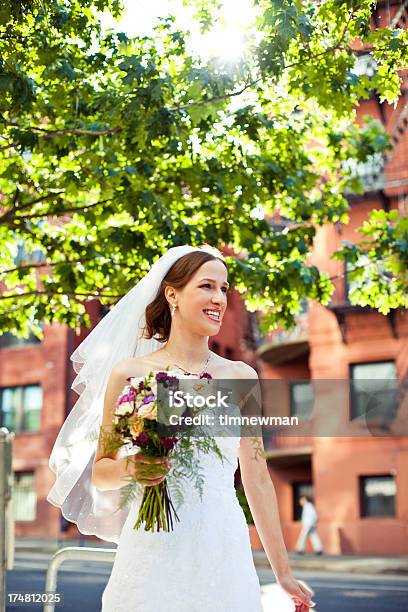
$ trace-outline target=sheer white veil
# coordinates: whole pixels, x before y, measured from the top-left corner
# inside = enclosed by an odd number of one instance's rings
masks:
[[[80,531],[85,534],[93,534],[107,541],[117,542],[124,523],[129,512],[129,506],[120,510],[120,490],[100,491],[91,482],[92,467],[102,418],[104,396],[110,373],[115,364],[128,357],[146,355],[163,346],[156,339],[142,339],[145,322],[145,308],[155,299],[161,282],[173,264],[184,255],[196,251],[217,251],[209,246],[194,247],[186,245],[171,248],[153,264],[146,276],[122,298],[96,326],[70,356],[77,375],[71,387],[79,396],[60,431],[50,457],[49,464],[57,479],[47,497],[48,501],[61,509],[62,514],[68,521],[76,523]]]

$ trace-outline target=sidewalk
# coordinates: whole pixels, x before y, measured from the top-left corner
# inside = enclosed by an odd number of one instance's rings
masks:
[[[331,572],[348,573],[376,574],[389,575],[404,575],[408,576],[408,556],[386,556],[364,555],[326,555],[316,556],[312,554],[306,554],[299,556],[294,553],[289,553],[290,565],[293,570],[315,570]],[[254,562],[257,567],[270,567],[266,554],[262,551],[253,551]]]
[[[315,570],[331,572],[350,573],[408,575],[408,556],[393,556],[355,555],[328,555],[316,556],[309,554],[298,556],[293,553],[289,553],[292,570]],[[16,539],[16,553],[23,553],[36,552],[47,553],[51,556],[58,548],[81,545],[78,539],[57,541],[53,540],[46,540],[20,537]],[[82,545],[87,547],[108,548],[116,548],[114,544],[95,539],[82,538]],[[260,568],[269,568],[270,566],[264,551],[253,551],[255,565]]]

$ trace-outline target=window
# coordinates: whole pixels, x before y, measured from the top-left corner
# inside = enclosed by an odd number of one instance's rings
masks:
[[[14,477],[14,517],[16,521],[32,521],[36,519],[36,510],[37,500],[35,488],[35,483],[34,472],[15,472]]]
[[[40,418],[43,398],[42,397],[42,388],[38,385],[27,385],[29,386],[12,387],[0,389],[0,425],[16,433],[23,432],[39,431],[40,427]]]
[[[385,183],[385,177],[384,173],[385,159],[384,155],[379,151],[368,156],[365,162],[358,161],[354,158],[349,158],[343,162],[343,169],[349,172],[349,177],[352,181],[348,185],[345,191],[348,194],[361,193],[361,186],[364,193],[375,191],[384,187]]]
[[[368,421],[378,420],[384,422],[392,421],[396,414],[398,406],[397,403],[397,375],[395,363],[392,361],[377,362],[356,364],[350,365],[350,418],[353,419],[364,417]]]
[[[311,481],[306,481],[302,482],[296,482],[292,483],[293,514],[293,520],[296,521],[301,520],[302,508],[299,503],[299,501],[302,496],[306,496],[310,499],[314,498],[313,497],[313,485]]]
[[[307,420],[311,418],[313,408],[314,392],[312,383],[308,382],[294,382],[290,384],[290,416],[297,416],[301,420]]]
[[[360,476],[360,513],[361,517],[395,516],[396,483],[394,477],[389,475],[381,475],[377,476]]]
[[[21,338],[16,336],[10,332],[6,332],[0,335],[0,348],[7,348],[17,346],[21,346],[33,344],[37,344],[41,342],[41,340],[31,333],[29,335],[27,338]]]

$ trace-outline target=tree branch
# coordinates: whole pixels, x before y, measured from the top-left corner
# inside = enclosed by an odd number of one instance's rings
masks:
[[[5,211],[3,215],[0,218],[0,224],[2,223],[10,217],[12,217],[15,213],[19,211],[30,207],[42,201],[53,198],[55,196],[57,196],[65,192],[65,190],[60,190],[62,191],[54,192],[50,193],[25,203],[17,206],[16,195],[13,199],[13,204],[11,209]]]
[[[13,142],[13,143],[6,145],[0,147],[0,151],[3,151],[12,148],[16,148],[18,147],[20,143],[16,142]]]
[[[122,298],[124,294],[117,295],[113,294],[105,294],[101,293],[95,294],[84,293],[68,292],[41,291],[29,291],[31,292],[17,293],[10,295],[0,295],[0,300],[14,299],[24,297],[31,295],[41,296],[42,295],[58,295],[71,297],[80,296],[88,298],[93,298],[97,299],[104,298]]]
[[[33,126],[28,127],[19,129],[25,129],[41,133],[45,138],[50,138],[54,136],[70,134],[79,135],[87,135],[96,137],[106,135],[113,135],[122,131],[122,127],[118,126],[116,127],[98,131],[80,128],[69,128],[53,130],[49,130]]]
[[[112,200],[109,197],[108,199],[103,200],[81,207],[73,207],[52,211],[46,211],[42,213],[38,213],[27,215],[20,216],[16,215],[15,218],[16,221],[24,221],[29,219],[40,218],[51,216],[61,215],[65,213],[68,213],[82,211],[86,211],[89,209]]]
[[[38,132],[45,138],[51,138],[55,136],[68,134],[81,135],[95,136],[95,137],[107,135],[113,135],[122,131],[122,127],[116,126],[118,127],[98,131],[79,128],[70,128],[54,130],[46,130],[46,129],[33,126],[25,127],[19,126],[15,124],[9,124],[21,130],[26,130]],[[2,151],[13,148],[17,148],[20,144],[19,142],[14,142],[0,147],[0,151]]]
[[[9,269],[4,270],[0,270],[0,276],[12,273],[17,271],[35,268],[48,267],[55,267],[59,265],[74,265],[79,263],[83,263],[89,261],[94,261],[96,258],[82,258],[78,260],[65,260],[54,262],[45,261],[36,263],[29,264],[25,264]]]
[[[354,10],[351,10],[347,20],[344,27],[343,31],[340,36],[340,37],[336,46],[338,46],[342,44],[344,40],[346,34],[351,21],[354,16]]]
[[[191,102],[181,105],[167,109],[169,112],[173,112],[183,110],[195,106],[200,106],[217,101],[224,100],[237,96],[241,95],[243,92],[252,87],[262,80],[262,77],[257,78],[259,79],[254,80],[246,85],[241,89],[235,92],[230,93],[217,96],[207,99],[203,99],[195,102]]]
[[[43,200],[48,199],[54,195],[58,195],[65,192],[63,191],[53,194],[49,194],[17,208],[8,210],[4,215],[0,217],[0,224],[8,220],[13,212],[14,221],[23,221],[36,218],[41,218],[51,216],[61,215],[67,213],[81,211],[86,211],[89,209],[112,200],[110,198],[80,207],[71,207],[63,209],[51,211],[52,210],[45,211],[41,213],[37,213],[26,215],[19,215],[17,214],[21,209],[29,207]]]
[[[217,101],[224,100],[241,95],[245,91],[262,81],[263,77],[262,76],[245,85],[244,87],[237,91],[194,102],[191,102],[167,109],[169,112],[173,112],[186,109],[194,106],[200,106]],[[308,60],[312,60],[337,50],[341,50],[342,48],[341,44],[346,32],[346,28],[341,37],[335,46],[329,47],[325,50],[315,55],[309,56]],[[304,59],[285,65],[282,69],[282,73],[289,68],[299,65],[304,65],[305,61]],[[272,78],[275,78],[275,75],[264,78],[266,81]]]

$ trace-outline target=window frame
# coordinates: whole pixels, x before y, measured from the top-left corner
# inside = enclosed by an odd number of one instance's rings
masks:
[[[289,411],[290,417],[294,416],[299,418],[299,421],[306,422],[311,420],[313,413],[314,408],[315,396],[314,388],[312,380],[306,381],[308,380],[293,380],[289,382]],[[295,404],[293,391],[296,385],[307,385],[311,387],[313,394],[311,409],[309,416],[305,418],[299,414],[296,414],[293,408]]]
[[[385,473],[380,473],[378,474],[361,474],[358,476],[359,486],[359,515],[360,519],[396,518],[397,516],[396,510],[397,502],[397,481],[394,475]],[[369,479],[374,479],[376,478],[386,478],[393,481],[395,484],[395,494],[393,497],[393,514],[369,514],[367,510],[368,505],[364,484]]]
[[[27,338],[19,338],[10,332],[5,332],[0,335],[0,350],[13,350],[31,347],[37,347],[41,345],[43,341],[35,336],[32,332]],[[11,340],[11,344],[7,344],[7,337]],[[13,343],[13,339],[18,340]]]
[[[350,422],[364,417],[364,415],[353,413],[353,406],[355,407],[355,403],[353,404],[353,398],[356,392],[353,385],[354,381],[363,380],[365,379],[356,379],[352,377],[354,367],[359,366],[381,364],[393,364],[395,368],[395,375],[396,373],[395,381],[398,382],[398,372],[395,359],[378,359],[380,360],[362,361],[349,363],[349,404],[348,417]],[[375,417],[368,419],[365,417],[366,422],[372,423],[374,424],[378,422],[379,426],[387,420],[385,416],[381,417]],[[397,401],[396,412],[398,409],[398,403]],[[396,397],[398,400],[398,395],[396,392]]]
[[[18,390],[17,408],[16,412],[17,414],[15,419],[16,423],[16,426],[9,430],[16,434],[36,434],[41,432],[41,423],[44,400],[43,387],[38,383],[28,383],[30,384],[19,385],[15,385],[0,387],[0,426],[5,427],[8,425],[4,423],[3,398],[4,391],[12,390]],[[39,412],[39,422],[38,429],[24,429],[26,414],[24,403],[24,391],[29,388],[34,387],[41,390],[42,400]]]
[[[13,475],[14,483],[14,501],[16,502],[16,498],[18,494],[15,493],[18,489],[18,481],[19,477],[28,475],[32,476],[32,487],[28,490],[33,492],[35,497],[34,510],[34,518],[17,518],[16,513],[18,503],[14,503],[14,517],[16,522],[32,523],[37,520],[38,499],[36,485],[36,474],[35,470],[16,470]],[[19,490],[21,491],[23,487]]]

